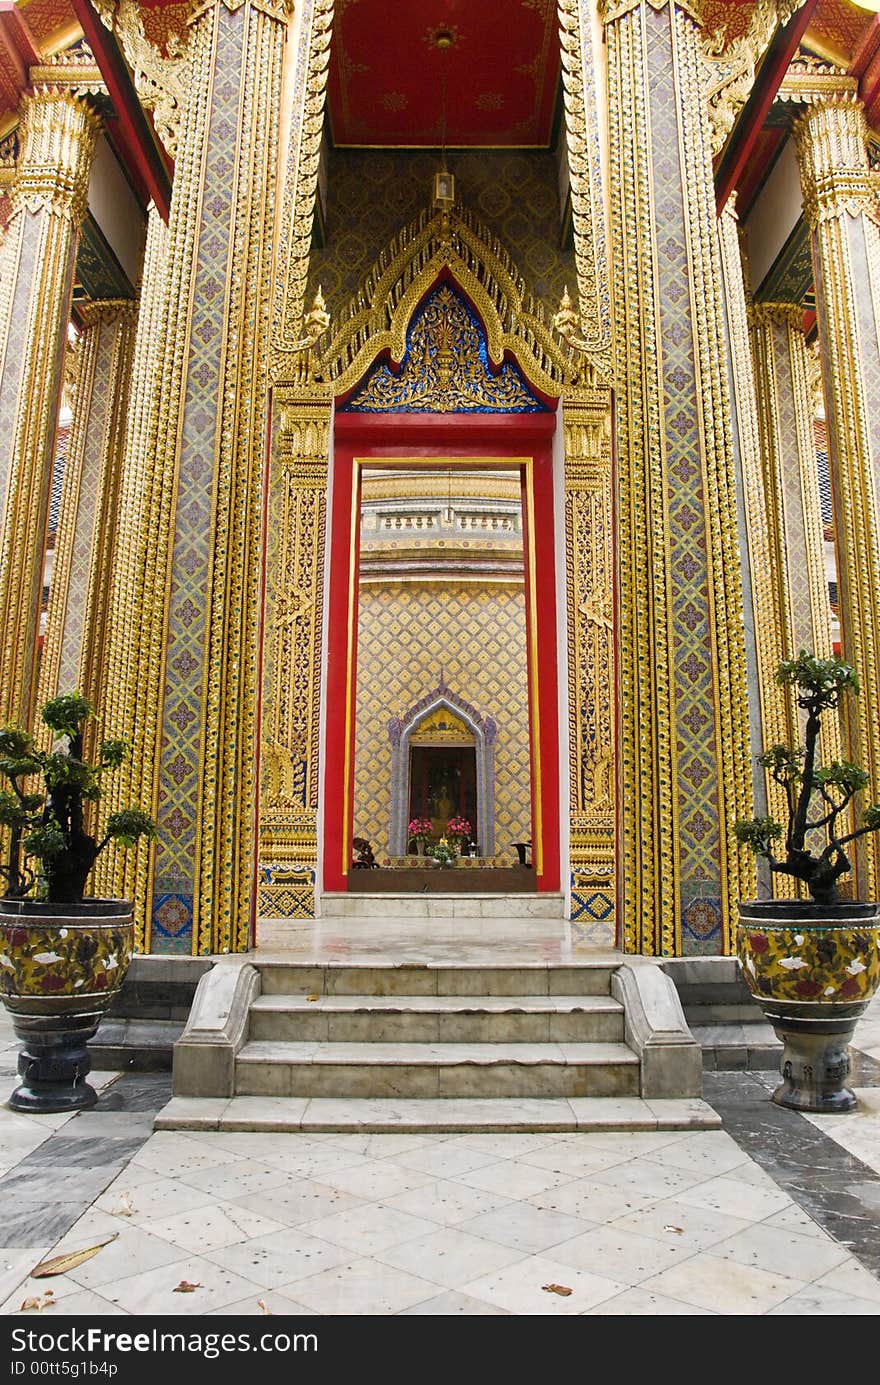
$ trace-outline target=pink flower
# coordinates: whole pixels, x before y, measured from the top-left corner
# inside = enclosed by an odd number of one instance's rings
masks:
[[[455,815],[448,820],[446,826],[446,830],[449,835],[466,837],[470,837],[471,833],[471,826],[468,820],[459,815]]]
[[[413,837],[419,837],[428,836],[433,833],[433,825],[430,819],[423,817],[416,817],[408,825],[408,834]]]

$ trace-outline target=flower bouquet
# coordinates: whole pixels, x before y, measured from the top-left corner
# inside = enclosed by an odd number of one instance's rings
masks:
[[[416,839],[417,853],[420,857],[425,855],[426,840],[433,834],[433,825],[430,818],[415,816],[408,825],[408,835],[410,839]]]
[[[449,819],[446,825],[447,836],[458,842],[460,850],[471,837],[471,824],[463,816],[456,814]]]

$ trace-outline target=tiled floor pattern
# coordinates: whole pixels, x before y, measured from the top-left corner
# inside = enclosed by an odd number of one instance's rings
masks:
[[[706,1094],[725,1118],[724,1130],[576,1134],[350,1135],[150,1132],[151,1113],[166,1099],[167,1078],[130,1074],[108,1082],[99,1110],[71,1118],[0,1114],[1,1191],[5,1191],[0,1272],[0,1312],[18,1314],[24,1300],[51,1286],[55,1302],[41,1315],[286,1314],[880,1315],[880,1086],[860,1087],[861,1111],[851,1118],[805,1118],[769,1104],[770,1074],[707,1074]],[[28,1280],[28,1272],[46,1254],[93,1244],[115,1235],[91,1260],[49,1281]],[[865,1061],[861,1078],[873,1082],[878,1045],[873,1010],[856,1036]],[[7,1026],[0,1031],[0,1079],[11,1089],[15,1045]],[[196,1286],[191,1293],[174,1292],[183,1280]]]
[[[591,1135],[361,1136],[158,1132],[145,1142],[65,1235],[22,1249],[22,1234],[0,1252],[7,1314],[46,1285],[23,1277],[46,1252],[85,1246],[118,1233],[93,1259],[52,1281],[56,1314],[262,1313],[261,1300],[274,1314],[492,1314],[880,1313],[880,1281],[806,1213],[725,1131]],[[191,1293],[174,1293],[183,1280],[199,1286]],[[555,1284],[572,1290],[564,1296],[544,1287]]]

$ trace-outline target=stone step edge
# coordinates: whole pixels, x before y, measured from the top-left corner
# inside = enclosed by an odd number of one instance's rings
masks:
[[[527,1113],[522,1100],[515,1098],[453,1098],[388,1100],[381,1098],[312,1098],[239,1096],[215,1098],[173,1097],[155,1118],[155,1130],[273,1133],[415,1133],[586,1133],[648,1131],[708,1130],[721,1128],[721,1117],[702,1098],[652,1099],[614,1097],[529,1099]]]
[[[555,963],[543,961],[494,962],[488,958],[459,962],[441,961],[429,959],[392,961],[382,960],[381,956],[352,959],[315,959],[294,956],[280,952],[262,954],[258,951],[247,954],[247,962],[258,970],[283,969],[294,971],[370,972],[377,971],[393,975],[408,971],[423,974],[427,972],[447,972],[455,974],[467,974],[483,970],[492,974],[515,972],[534,974],[565,971],[584,972],[595,970],[614,970],[627,960],[623,955],[597,949],[597,955],[578,957]]]
[[[323,891],[319,897],[321,902],[358,901],[376,901],[425,899],[449,901],[462,903],[473,900],[493,900],[502,902],[509,897],[519,900],[524,896],[538,900],[558,901],[564,899],[564,893],[560,891],[526,890],[496,891],[432,891],[425,893],[410,891],[387,891],[381,890],[369,891],[358,890],[354,891]]]
[[[612,1041],[504,1044],[490,1042],[473,1044],[436,1043],[385,1043],[381,1041],[311,1041],[256,1040],[246,1043],[236,1056],[236,1063],[249,1067],[260,1065],[363,1068],[440,1068],[463,1067],[479,1069],[506,1066],[521,1068],[548,1067],[605,1067],[638,1066],[640,1059],[625,1043]],[[520,1055],[496,1052],[499,1047],[533,1049],[577,1049],[581,1052],[567,1055],[561,1052]],[[314,1043],[318,1051],[306,1056],[277,1051],[297,1047],[303,1043]],[[385,1047],[400,1050],[395,1054],[378,1052]],[[270,1046],[275,1052],[258,1051],[262,1045]],[[460,1051],[446,1053],[444,1049]]]
[[[603,995],[455,995],[451,996],[421,995],[389,995],[323,994],[313,1001],[305,995],[294,995],[287,993],[264,993],[251,1002],[251,1009],[262,1013],[295,1014],[323,1013],[354,1014],[369,1012],[410,1014],[455,1015],[476,1013],[537,1015],[562,1013],[623,1014],[623,1005],[611,996]],[[454,1005],[437,1003],[441,1001],[455,1001]]]

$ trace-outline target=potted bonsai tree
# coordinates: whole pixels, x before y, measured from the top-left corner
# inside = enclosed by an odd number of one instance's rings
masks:
[[[840,899],[838,882],[852,867],[846,848],[855,840],[880,829],[880,803],[871,804],[855,817],[856,801],[869,784],[866,772],[848,761],[819,765],[818,752],[823,715],[836,716],[842,697],[859,693],[855,670],[839,658],[817,658],[802,650],[797,658],[780,664],[777,681],[794,689],[796,704],[805,715],[803,747],[772,746],[758,759],[783,790],[788,810],[785,826],[766,815],[736,823],[736,837],[769,863],[771,875],[788,875],[805,886],[811,897],[740,903],[737,948],[747,984],[783,1042],[782,1083],[772,1098],[777,1104],[801,1110],[843,1112],[854,1108],[857,1099],[845,1084],[850,1067],[847,1049],[857,1020],[880,984],[880,953],[878,949],[879,904]]]
[[[42,722],[67,745],[42,751],[24,729],[8,726],[0,729],[0,775],[9,786],[0,792],[0,820],[7,850],[0,872],[5,884],[5,896],[0,899],[0,997],[11,1014],[17,1036],[25,1043],[17,1065],[23,1081],[10,1098],[11,1108],[32,1112],[66,1111],[92,1106],[98,1098],[85,1079],[91,1065],[86,1045],[124,979],[133,952],[133,920],[131,903],[83,897],[88,877],[97,857],[112,842],[128,848],[140,837],[154,835],[153,822],[136,807],[110,814],[101,836],[92,835],[86,827],[87,804],[93,821],[97,819],[103,774],[119,767],[129,751],[124,741],[103,741],[93,765],[83,758],[83,727],[94,711],[87,700],[75,692],[54,698],[42,709]]]

